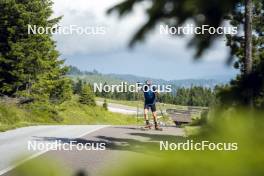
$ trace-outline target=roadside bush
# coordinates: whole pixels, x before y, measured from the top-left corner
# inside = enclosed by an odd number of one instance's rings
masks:
[[[107,111],[108,109],[108,104],[106,99],[104,99],[103,108],[104,109]]]
[[[204,110],[201,112],[201,116],[199,118],[195,118],[190,125],[191,126],[201,126],[206,125],[206,124],[208,120],[208,110]]]

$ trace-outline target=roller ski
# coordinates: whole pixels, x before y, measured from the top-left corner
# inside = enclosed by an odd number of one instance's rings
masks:
[[[139,128],[143,131],[148,131],[152,129],[152,125],[148,124],[150,125],[144,125],[146,126]],[[155,125],[154,128],[154,130],[159,131],[163,131],[163,127],[162,129],[159,125]]]
[[[151,130],[152,125],[151,127],[151,125],[146,125],[140,128],[142,131],[146,131]]]

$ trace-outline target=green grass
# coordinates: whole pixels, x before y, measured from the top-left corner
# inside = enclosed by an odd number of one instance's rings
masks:
[[[26,119],[29,117],[30,113],[18,107],[14,104],[10,103],[5,103],[1,102],[0,105],[0,132],[8,130],[26,126],[32,125],[35,123],[27,121]]]
[[[98,106],[92,107],[85,105],[79,104],[77,96],[73,96],[71,100],[65,102],[59,105],[53,105],[45,103],[38,102],[19,107],[16,104],[8,102],[0,102],[0,131],[4,131],[15,128],[33,125],[54,124],[73,124],[77,125],[90,124],[98,124],[121,125],[132,125],[141,123],[137,121],[135,116],[121,114],[109,112]],[[128,101],[107,99],[107,103],[112,103],[142,108],[144,103],[140,101]],[[188,106],[183,106],[167,104],[157,104],[158,113],[162,109],[164,113],[166,109],[172,108],[182,110],[187,110]],[[172,123],[169,117],[167,117],[161,120],[167,123],[172,124]],[[97,98],[98,101],[102,101],[105,99]],[[140,118],[141,122],[144,118]]]
[[[114,113],[107,111],[101,107],[97,106],[93,107],[91,107],[77,103],[77,97],[74,97],[72,101],[68,101],[59,106],[59,115],[64,119],[63,123],[66,124],[105,124],[116,125],[120,125],[137,124],[136,119],[134,116],[115,113]]]
[[[135,117],[130,115],[126,115],[115,113],[110,112],[98,106],[92,107],[85,105],[80,104],[78,101],[78,97],[74,96],[70,101],[67,101],[59,105],[52,105],[45,103],[38,102],[24,106],[20,106],[20,107],[15,104],[8,102],[0,102],[0,131],[4,131],[20,127],[28,126],[33,125],[43,125],[55,124],[59,125],[68,124],[82,125],[89,124],[97,124],[120,125],[132,125],[138,123]]]

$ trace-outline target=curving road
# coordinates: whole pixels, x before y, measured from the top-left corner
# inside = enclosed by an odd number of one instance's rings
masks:
[[[78,138],[106,127],[105,125],[61,125],[61,126],[58,125],[54,126],[38,126],[26,127],[8,131],[0,133],[0,157],[1,155],[0,164],[0,175],[1,175],[13,169],[17,165],[13,165],[14,160],[18,159],[22,154],[29,156],[24,159],[26,160],[31,159],[47,152],[46,150],[38,150],[33,152],[29,152],[28,148],[28,141],[37,141],[39,138],[49,136],[47,137],[68,138]]]
[[[51,157],[62,162],[63,166],[70,169],[70,174],[73,175],[79,170],[83,170],[89,174],[89,176],[100,176],[102,171],[106,168],[113,167],[118,167],[120,159],[129,154],[135,155],[144,155],[148,148],[144,148],[145,145],[155,146],[159,147],[158,141],[163,140],[167,140],[173,138],[175,140],[184,135],[183,129],[172,127],[165,127],[163,131],[142,131],[139,126],[118,126],[86,125],[82,126],[71,125],[67,126],[43,126],[27,127],[9,131],[8,132],[0,133],[0,154],[1,158],[0,163],[0,175],[5,176],[10,176],[15,170],[16,165],[12,165],[12,161],[22,153],[28,153],[27,158],[22,162],[26,162],[37,157],[40,158]],[[38,151],[29,153],[27,152],[27,142],[31,140],[45,142],[51,142],[60,139],[66,144],[69,140],[76,140],[82,143],[90,142],[97,143],[106,142],[106,150],[90,151],[85,150],[83,151],[78,151],[74,150],[70,151],[59,150],[53,151]],[[136,151],[130,150],[136,147]]]

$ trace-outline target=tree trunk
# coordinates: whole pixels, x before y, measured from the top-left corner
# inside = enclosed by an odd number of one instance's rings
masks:
[[[245,0],[245,74],[248,75],[252,72],[252,0]]]
[[[252,73],[252,61],[253,63],[252,56],[252,18],[253,14],[252,13],[252,6],[253,8],[252,0],[245,0],[245,30],[244,28],[245,34],[245,58],[244,62],[245,70],[245,75],[249,80],[248,76]],[[249,107],[253,108],[253,91],[251,87],[249,85],[248,94],[246,99],[246,103]]]

